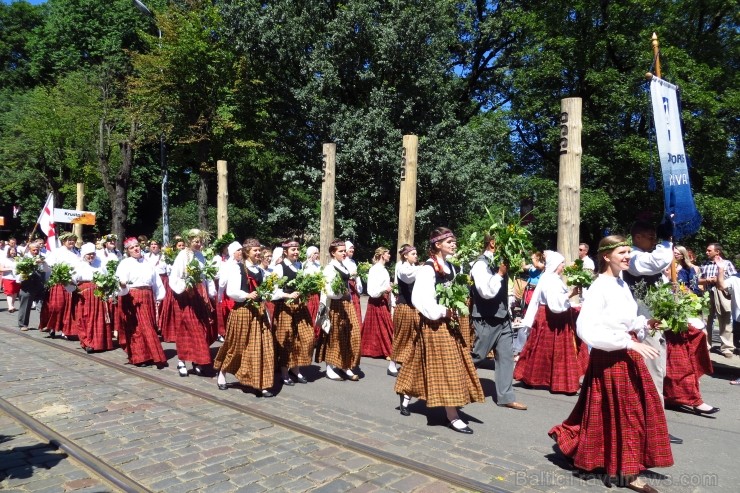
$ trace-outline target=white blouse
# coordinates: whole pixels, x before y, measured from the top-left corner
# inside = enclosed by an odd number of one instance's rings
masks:
[[[395,271],[395,277],[396,279],[409,284],[415,282],[416,278],[418,272],[421,267],[420,265],[413,265],[405,261],[404,262],[396,264]]]
[[[187,248],[180,251],[172,265],[169,281],[169,285],[173,292],[177,294],[181,294],[185,291],[186,287],[185,279],[187,270],[187,266],[192,259],[196,259],[199,263],[202,270],[205,268],[206,262],[202,252],[191,250]],[[216,290],[212,279],[204,279],[203,282],[206,288],[209,298],[215,298],[216,294]]]
[[[50,267],[59,263],[65,263],[71,266],[75,267],[81,258],[73,251],[65,247],[61,247],[56,249],[46,258],[46,262]]]
[[[150,252],[143,254],[143,256],[147,261],[151,263],[158,275],[168,275],[168,267],[165,261],[164,254],[160,253],[161,254],[156,255]]]
[[[138,259],[131,257],[127,257],[118,264],[116,271],[116,275],[121,283],[127,285],[118,292],[121,297],[129,294],[129,288],[150,287],[152,290],[156,301],[161,301],[165,295],[165,289],[159,276],[155,271],[152,265],[142,257]]]
[[[357,263],[352,259],[346,258],[342,264],[349,273],[351,277],[355,279],[358,294],[363,294],[363,286],[362,281],[357,274]]]
[[[637,314],[637,305],[628,286],[621,277],[615,278],[600,274],[589,289],[582,304],[581,310],[576,323],[578,336],[591,347],[607,351],[619,350],[632,348],[634,343],[629,332],[635,331],[639,340],[644,340],[645,334],[646,318]]]
[[[333,291],[331,286],[334,279],[338,274],[336,268],[344,273],[349,275],[350,273],[346,267],[341,263],[334,259],[323,269],[324,276],[326,279],[326,284],[325,289],[328,299],[342,299],[347,292],[338,294]]]
[[[275,274],[280,278],[285,277],[285,269],[287,268],[291,270],[296,274],[300,268],[300,266],[295,264],[287,265],[286,266],[286,262],[290,262],[288,259],[278,264],[273,268],[273,274]],[[273,294],[273,300],[287,299],[290,295],[289,293],[285,293],[282,288],[276,287],[276,288]]]
[[[488,262],[478,261],[474,261],[471,271],[471,276],[475,283],[475,287],[481,297],[485,299],[492,299],[498,294],[502,287],[503,277],[498,274],[493,272],[489,266]],[[493,252],[487,250],[483,253],[489,261],[493,259]]]
[[[316,272],[321,271],[321,266],[320,262],[316,262],[308,261],[303,264],[303,270],[308,274],[312,274]]]
[[[524,326],[531,328],[535,318],[539,305],[546,305],[549,310],[554,313],[561,313],[566,311],[570,308],[569,293],[568,288],[559,275],[553,272],[545,272],[542,275],[533,294],[525,316],[522,322]]]
[[[248,292],[241,289],[242,276],[241,271],[241,264],[235,264],[238,268],[229,269],[226,284],[226,295],[236,302],[244,302],[247,298]],[[251,264],[244,264],[246,267],[255,277],[258,276],[261,269],[259,266],[255,266]]]
[[[96,257],[91,263],[81,260],[74,266],[73,282],[77,284],[84,282],[89,282],[93,280],[93,276],[95,272],[106,273],[105,269],[101,261]]]
[[[444,317],[447,312],[447,308],[437,303],[436,292],[436,275],[433,267],[429,265],[422,265],[419,269],[416,275],[416,279],[412,293],[412,304],[422,315],[430,320],[438,320]],[[447,262],[443,262],[442,267],[445,273],[450,273]]]
[[[378,298],[387,293],[390,286],[390,275],[382,262],[376,262],[370,269],[368,273],[367,288],[367,294],[374,298]]]

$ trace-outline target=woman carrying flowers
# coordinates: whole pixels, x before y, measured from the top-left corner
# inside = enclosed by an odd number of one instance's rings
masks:
[[[12,313],[16,311],[15,304],[15,300],[20,291],[20,285],[16,280],[16,275],[15,271],[16,259],[18,255],[16,247],[9,247],[4,257],[0,255],[0,269],[2,272],[2,282],[3,292],[5,293],[8,306],[8,313]]]
[[[319,335],[315,357],[315,362],[326,362],[326,377],[339,382],[345,378],[335,370],[340,369],[346,378],[352,381],[359,381],[359,376],[352,371],[360,359],[361,329],[349,290],[350,273],[343,263],[346,257],[346,247],[343,241],[335,239],[330,245],[329,252],[332,260],[324,269],[324,275],[326,279],[326,295],[328,306],[330,329],[328,333],[322,331]]]
[[[73,279],[77,287],[77,294],[75,298],[75,321],[81,347],[88,352],[113,350],[112,332],[113,328],[111,316],[107,306],[108,296],[96,296],[97,287],[95,280],[106,273],[106,269],[96,255],[95,245],[91,243],[84,243],[81,249],[81,259],[75,267]],[[118,288],[116,280],[114,288]]]
[[[673,462],[665,416],[661,400],[645,363],[645,358],[655,359],[659,354],[658,350],[643,342],[648,331],[659,323],[637,315],[637,305],[628,286],[620,274],[630,267],[630,245],[622,236],[608,236],[601,240],[597,253],[600,274],[590,287],[577,321],[577,334],[592,348],[579,399],[570,415],[563,423],[552,428],[548,433],[566,456],[572,458],[575,466],[586,471],[601,469],[635,491],[655,491],[637,475],[644,469],[672,466]]]
[[[575,323],[577,314],[570,306],[569,298],[577,294],[577,286],[569,291],[560,276],[565,268],[565,259],[559,252],[549,251],[546,258],[546,266],[531,299],[530,307],[523,320],[523,326],[532,329],[515,368],[514,378],[530,386],[546,387],[553,393],[576,394],[580,387],[579,378],[584,374],[588,364],[588,347],[576,336]]]
[[[393,315],[394,334],[393,339],[391,360],[386,374],[394,377],[398,376],[397,364],[404,364],[413,348],[414,342],[418,336],[418,332],[420,320],[418,312],[411,303],[411,295],[416,277],[419,269],[417,251],[415,247],[405,243],[399,251],[394,277],[398,288],[398,294],[396,298],[396,305]],[[402,414],[408,415],[403,409]]]
[[[261,247],[258,239],[247,239],[243,244],[242,252],[243,262],[228,270],[226,284],[226,295],[236,303],[228,318],[225,341],[220,348],[214,362],[214,367],[218,372],[217,385],[220,390],[227,390],[225,373],[234,374],[241,384],[255,389],[258,397],[273,397],[273,393],[269,390],[274,384],[274,372],[275,360],[274,337],[267,319],[263,298],[271,295],[260,289],[267,277],[259,267]]]
[[[170,277],[170,286],[177,302],[174,307],[176,323],[175,340],[178,358],[178,372],[181,377],[188,377],[186,361],[191,361],[196,375],[202,375],[201,365],[211,364],[210,346],[217,338],[210,299],[215,298],[216,292],[211,273],[206,269],[207,263],[201,251],[206,233],[198,229],[192,229],[185,232],[183,236],[187,239],[188,246],[180,251],[172,266]]]
[[[392,291],[390,276],[385,266],[390,259],[390,251],[386,248],[380,247],[374,252],[373,264],[368,273],[367,282],[368,304],[362,326],[361,343],[361,356],[390,359],[392,351],[393,325],[390,309],[390,295]],[[391,362],[394,366],[387,371],[396,372],[395,365]]]
[[[74,248],[78,237],[69,231],[58,236],[63,246],[54,250],[46,260],[51,269],[51,273],[47,283],[48,287],[42,308],[39,326],[40,331],[49,331],[51,339],[56,336],[56,332],[60,332],[62,338],[76,336],[76,328],[73,323],[73,316],[72,293],[74,289],[71,276],[74,267],[79,262],[79,258]]]
[[[417,272],[412,294],[412,304],[420,313],[420,336],[412,352],[401,368],[394,390],[401,396],[401,412],[408,404],[409,395],[426,401],[427,407],[444,407],[450,428],[457,432],[469,434],[473,432],[459,417],[457,408],[472,402],[484,402],[484,396],[476,370],[458,328],[452,322],[456,311],[452,308],[438,303],[438,286],[451,285],[457,272],[445,258],[455,253],[456,239],[452,231],[444,227],[438,227],[432,233],[429,241],[431,257]]]

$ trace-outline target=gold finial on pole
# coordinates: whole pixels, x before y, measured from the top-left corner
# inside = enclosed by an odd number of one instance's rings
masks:
[[[655,75],[660,78],[663,76],[661,74],[660,55],[658,37],[656,33],[654,32],[651,39],[652,41],[652,46],[654,57]]]

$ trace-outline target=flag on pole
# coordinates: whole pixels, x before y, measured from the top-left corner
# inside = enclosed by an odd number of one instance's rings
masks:
[[[40,229],[47,237],[46,244],[46,249],[49,251],[56,249],[58,245],[55,228],[53,220],[54,201],[53,194],[50,193],[37,221]]]
[[[680,116],[676,86],[654,76],[650,83],[651,97],[657,144],[661,166],[664,195],[664,204],[665,212],[672,215],[675,225],[674,236],[675,240],[696,233],[701,226],[702,218],[695,206],[688,173],[687,158],[684,148]]]

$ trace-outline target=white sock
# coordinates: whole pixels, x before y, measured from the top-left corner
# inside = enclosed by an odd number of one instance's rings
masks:
[[[344,370],[345,374],[349,377],[355,376],[351,369],[346,369],[348,370]]]
[[[468,425],[461,420],[462,419],[457,418],[452,421],[451,422],[452,426],[457,429],[462,429],[466,427]]]
[[[327,365],[326,370],[326,375],[330,378],[335,379],[342,378],[334,371],[334,367],[330,365]]]
[[[704,411],[708,411],[712,409],[714,407],[704,402],[699,406],[697,406],[698,409]]]
[[[403,397],[402,406],[407,408],[410,402],[410,396],[408,395],[404,395]]]
[[[217,382],[219,385],[223,385],[227,383],[226,382],[225,376],[223,372],[219,371],[217,379]]]
[[[392,372],[396,372],[398,371],[395,361],[391,360],[389,363],[388,370],[390,370]]]
[[[290,369],[297,378],[303,378],[303,376],[300,371],[300,367],[295,367]]]

